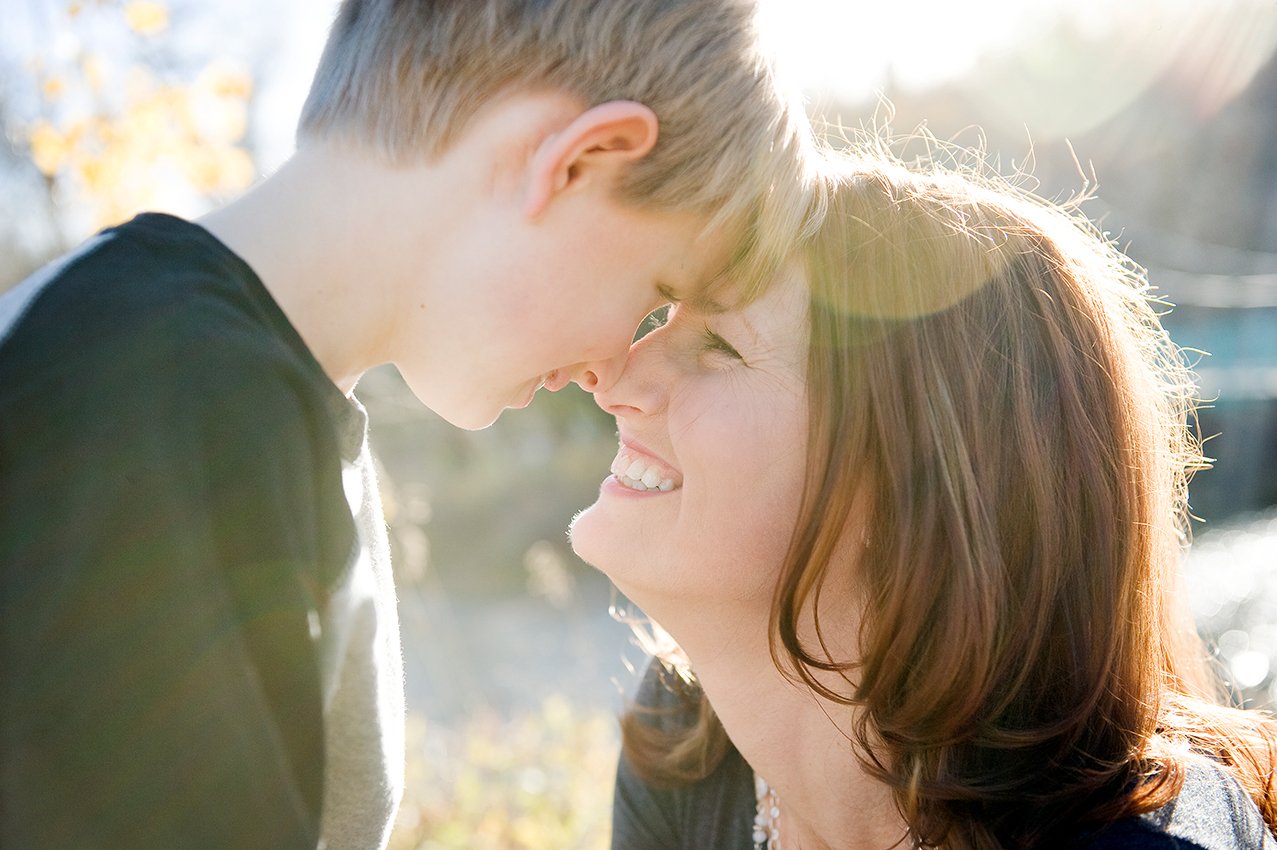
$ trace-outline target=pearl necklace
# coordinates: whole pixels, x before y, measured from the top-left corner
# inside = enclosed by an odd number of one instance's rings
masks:
[[[753,850],[763,850],[764,843],[768,850],[781,850],[780,841],[780,820],[779,799],[775,792],[762,777],[755,774],[756,809],[752,827]]]

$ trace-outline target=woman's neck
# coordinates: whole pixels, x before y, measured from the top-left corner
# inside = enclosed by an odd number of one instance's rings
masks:
[[[767,611],[715,611],[683,602],[649,607],[634,599],[674,637],[688,657],[703,690],[736,748],[759,776],[764,778],[780,799],[783,850],[852,850],[863,847],[878,850],[896,844],[905,830],[887,787],[866,773],[855,755],[851,733],[855,709],[820,698],[807,687],[788,680],[773,664],[767,638]]]

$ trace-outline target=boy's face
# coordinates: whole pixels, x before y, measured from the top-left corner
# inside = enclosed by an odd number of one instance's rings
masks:
[[[555,389],[574,379],[588,390],[605,389],[616,379],[637,328],[651,311],[674,299],[691,298],[710,276],[726,266],[728,241],[720,235],[703,234],[707,219],[695,214],[644,210],[586,193],[558,201],[544,216],[529,220],[497,205],[482,211],[484,227],[460,228],[443,270],[449,282],[445,295],[415,327],[414,351],[397,363],[414,393],[427,406],[454,425],[473,429],[488,426],[508,407],[525,407],[544,383]]]

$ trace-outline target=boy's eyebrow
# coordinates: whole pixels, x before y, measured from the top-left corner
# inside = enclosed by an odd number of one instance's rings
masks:
[[[675,304],[683,303],[696,312],[708,314],[720,314],[728,311],[729,307],[714,299],[710,293],[710,287],[704,286],[695,287],[695,291],[690,297],[684,298],[679,296],[671,285],[658,284],[657,289],[660,295]]]
[[[714,299],[706,292],[703,291],[698,293],[689,301],[689,305],[698,312],[711,315],[721,314],[729,311],[729,307]]]

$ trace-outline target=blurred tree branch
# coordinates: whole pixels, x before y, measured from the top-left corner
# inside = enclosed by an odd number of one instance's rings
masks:
[[[238,64],[215,57],[195,60],[182,56],[177,34],[199,21],[195,15],[175,13],[168,3],[151,0],[98,0],[90,3],[71,2],[45,14],[52,16],[53,44],[26,58],[0,105],[7,152],[27,174],[33,167],[41,177],[31,183],[32,201],[45,209],[53,254],[101,227],[118,222],[145,208],[194,215],[216,200],[247,188],[255,174],[254,160],[246,143],[249,111],[255,89],[252,75]],[[30,104],[20,110],[19,98]]]

